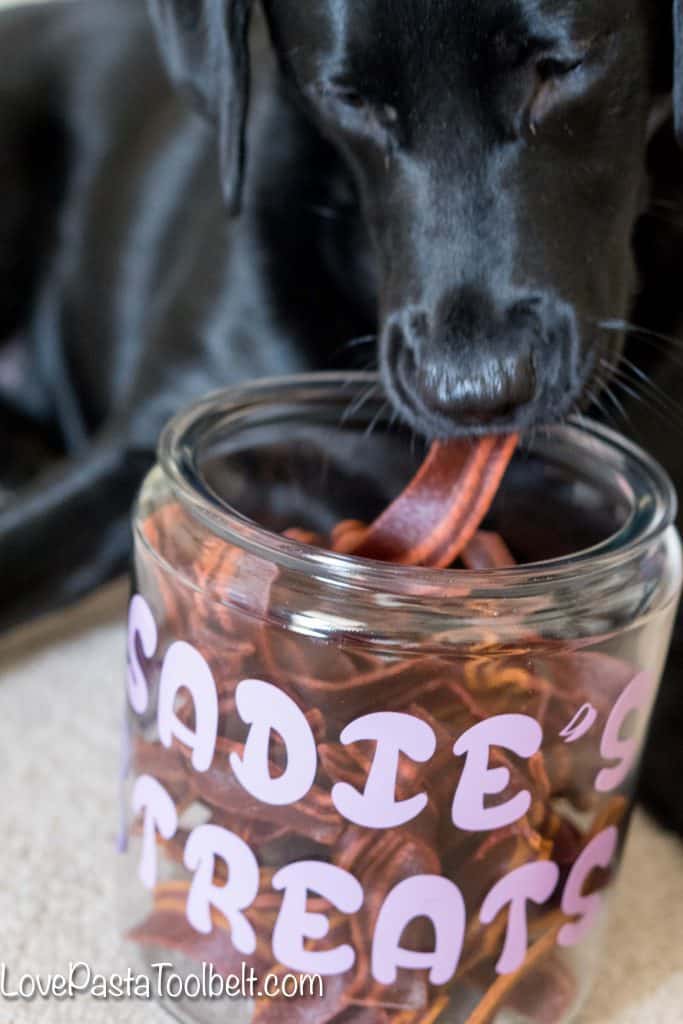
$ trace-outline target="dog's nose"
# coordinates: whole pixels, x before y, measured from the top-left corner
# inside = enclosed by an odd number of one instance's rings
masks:
[[[486,366],[474,373],[437,363],[429,359],[416,372],[416,388],[420,399],[427,408],[465,424],[485,424],[510,415],[517,408],[531,401],[535,392],[535,373],[532,359],[528,356],[503,360],[492,359]]]
[[[538,392],[537,362],[543,359],[549,336],[548,310],[533,296],[516,296],[514,301],[499,304],[482,290],[469,288],[461,289],[440,303],[435,318],[413,319],[408,343],[413,361],[413,384],[418,402],[428,410],[463,424],[482,425],[509,418],[521,407],[533,401]]]

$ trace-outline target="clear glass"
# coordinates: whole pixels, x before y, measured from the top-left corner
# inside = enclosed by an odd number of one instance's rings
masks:
[[[503,535],[524,565],[494,573],[410,569],[332,554],[281,533],[293,527],[325,533],[341,518],[371,519],[412,478],[426,447],[391,421],[370,375],[331,375],[260,383],[214,396],[172,422],[161,442],[158,463],[143,486],[135,516],[135,575],[129,625],[127,747],[121,900],[124,932],[169,1009],[183,1021],[250,1020],[345,1024],[404,1024],[571,1021],[600,969],[601,934],[628,821],[641,748],[667,651],[681,583],[680,544],[674,528],[675,498],[668,477],[643,452],[600,425],[574,423],[540,432],[515,458],[486,524]],[[290,998],[257,995],[303,973],[321,975],[323,991]],[[230,1006],[211,978],[211,967],[230,987]]]

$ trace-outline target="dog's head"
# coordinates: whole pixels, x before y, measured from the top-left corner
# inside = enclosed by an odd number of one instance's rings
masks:
[[[600,320],[625,316],[637,285],[630,239],[646,198],[646,148],[653,129],[673,110],[676,132],[683,139],[683,0],[262,0],[282,70],[321,133],[336,146],[352,177],[375,253],[379,289],[380,365],[386,387],[400,413],[419,430],[434,435],[512,430],[562,418],[582,401],[607,352]],[[251,0],[149,0],[174,77],[189,86],[219,125],[223,176],[229,205],[238,208],[244,163],[244,132],[249,82],[247,38]]]

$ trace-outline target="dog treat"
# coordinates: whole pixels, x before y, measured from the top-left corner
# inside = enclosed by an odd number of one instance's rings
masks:
[[[611,827],[625,828],[628,800],[597,793],[592,781],[604,763],[583,730],[593,714],[605,721],[632,674],[628,666],[606,655],[579,651],[530,635],[527,643],[506,650],[484,639],[477,649],[379,654],[344,640],[326,642],[269,623],[268,613],[277,573],[268,566],[252,585],[255,607],[240,610],[216,601],[216,592],[228,594],[243,570],[243,553],[217,538],[193,545],[188,513],[178,504],[166,504],[141,524],[144,537],[168,565],[182,568],[185,587],[173,587],[164,571],[150,568],[146,588],[156,588],[166,643],[188,636],[210,664],[218,692],[218,735],[214,759],[206,772],[193,770],[193,751],[176,736],[165,746],[159,739],[136,736],[133,751],[134,774],[154,777],[171,797],[179,814],[193,810],[205,821],[226,827],[254,852],[259,868],[259,893],[244,913],[257,939],[253,954],[235,950],[227,917],[214,908],[208,935],[193,928],[186,917],[191,877],[184,865],[187,830],[156,842],[161,868],[150,914],[128,933],[143,949],[174,952],[196,963],[210,962],[223,974],[238,972],[243,960],[260,972],[283,972],[271,945],[283,897],[272,882],[278,871],[298,860],[321,862],[352,874],[365,895],[358,912],[345,915],[321,897],[309,896],[306,912],[324,914],[330,927],[323,939],[305,939],[306,950],[331,951],[348,944],[356,953],[350,969],[326,978],[323,998],[256,1000],[253,1020],[261,1024],[434,1024],[441,1019],[488,1024],[504,1009],[540,1024],[562,1021],[575,1002],[578,985],[557,944],[559,931],[577,918],[562,911],[562,891],[587,845]],[[470,569],[503,569],[515,563],[502,537],[480,528],[515,449],[516,437],[434,444],[414,480],[374,523],[341,522],[328,539],[294,526],[286,535],[298,542],[403,565],[445,568],[458,562]],[[394,981],[379,984],[373,964],[374,936],[389,893],[415,876],[454,878],[466,899],[466,925],[457,969],[449,983],[431,982],[428,969],[400,969]],[[236,710],[240,681],[267,679],[302,710],[318,753],[316,776],[303,799],[281,806],[256,799],[239,784],[231,765],[245,759],[245,728]],[[526,759],[490,745],[488,767],[507,772],[510,793],[528,792],[528,809],[512,823],[492,831],[454,825],[456,799],[466,771],[453,750],[468,731],[497,715],[529,715],[543,727],[544,748]],[[340,741],[345,725],[381,710],[401,713],[436,737],[434,756],[422,761],[401,757],[396,768],[395,807],[425,793],[423,810],[402,824],[371,830],[340,812],[338,789],[363,795],[374,765],[376,742],[366,739]],[[482,920],[487,897],[502,878],[519,867],[556,864],[558,885],[542,906],[529,901],[526,953],[513,968],[498,974],[501,957],[509,950],[509,916],[505,909]],[[401,948],[433,953],[434,933],[426,919],[416,918],[401,937]],[[269,778],[277,779],[287,771],[288,753],[282,736],[272,733],[267,754]],[[182,689],[175,712],[180,725],[193,726],[195,710],[191,695]],[[587,877],[588,892],[598,892],[610,882],[611,870],[600,868]],[[227,875],[216,866],[215,885],[225,884]],[[143,822],[137,816],[131,830],[141,836]]]
[[[447,568],[461,555],[471,541],[488,511],[517,445],[517,436],[489,437],[484,439],[434,443],[421,469],[400,497],[366,530],[359,522],[343,524],[335,531],[333,542],[335,551],[404,565]]]

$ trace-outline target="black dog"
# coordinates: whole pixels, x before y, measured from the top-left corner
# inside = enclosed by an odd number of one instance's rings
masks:
[[[620,408],[633,395],[637,434],[683,481],[682,445],[655,425],[654,410],[673,421],[674,402],[657,389],[676,369],[675,347],[628,328],[631,315],[651,330],[674,332],[683,307],[676,263],[683,253],[674,204],[683,189],[683,166],[674,139],[683,135],[683,0],[659,0],[262,0],[249,44],[251,0],[149,0],[170,75],[208,117],[199,120],[168,84],[142,0],[85,0],[6,13],[0,20],[0,345],[0,425],[5,430],[0,465],[7,498],[0,507],[0,627],[72,600],[123,569],[128,553],[128,509],[162,425],[180,406],[211,388],[251,377],[332,366],[342,343],[376,332],[379,366],[386,391],[404,420],[426,436],[524,429],[561,418],[595,398]],[[683,812],[669,780],[680,776],[683,722],[662,717],[647,776],[650,797],[683,828]],[[620,356],[626,336],[637,351],[639,379]],[[604,400],[597,394],[619,363]]]

